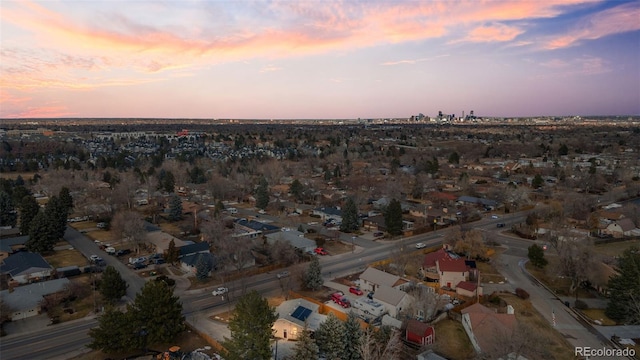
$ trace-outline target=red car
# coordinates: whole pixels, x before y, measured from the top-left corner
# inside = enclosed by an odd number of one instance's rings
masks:
[[[349,290],[349,292],[359,296],[362,295],[363,295],[363,291],[355,287],[350,287]]]
[[[319,255],[326,255],[328,254],[323,248],[319,247],[314,249],[314,252]]]

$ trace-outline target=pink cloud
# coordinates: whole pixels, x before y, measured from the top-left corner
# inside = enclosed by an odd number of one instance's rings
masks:
[[[512,40],[525,31],[517,27],[496,23],[490,26],[483,26],[477,27],[470,31],[467,37],[461,41],[476,42],[503,42]]]
[[[549,40],[543,45],[547,49],[555,49],[567,47],[574,45],[583,40],[592,40],[615,34],[633,31],[640,30],[640,3],[636,2],[632,2],[608,9],[593,15],[583,20],[580,25],[574,28],[567,33]]]

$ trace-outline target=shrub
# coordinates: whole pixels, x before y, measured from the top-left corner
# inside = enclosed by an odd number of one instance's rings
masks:
[[[515,292],[516,296],[517,296],[522,299],[527,299],[530,297],[529,293],[524,290],[525,289],[520,288],[516,288]]]

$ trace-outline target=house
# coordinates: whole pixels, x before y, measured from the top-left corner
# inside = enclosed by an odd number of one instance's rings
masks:
[[[462,324],[474,348],[477,353],[499,351],[500,342],[508,338],[513,334],[516,324],[516,320],[513,308],[509,305],[507,308],[507,314],[499,313],[480,304],[476,303],[462,310]]]
[[[235,232],[233,236],[236,237],[240,237],[244,234],[253,234],[248,237],[256,237],[261,234],[268,234],[278,232],[281,228],[277,226],[253,220],[249,220],[243,218],[235,220],[234,224],[234,228]]]
[[[70,279],[65,278],[58,279],[31,284],[14,288],[13,290],[6,290],[0,291],[0,297],[3,301],[12,311],[10,317],[12,321],[23,319],[40,314],[41,310],[40,304],[45,296],[57,293],[65,290],[70,283]]]
[[[436,268],[440,278],[439,281],[440,287],[446,287],[455,290],[457,284],[469,280],[469,270],[463,258],[452,259],[450,258],[444,258],[437,261]]]
[[[360,281],[360,287],[363,291],[376,292],[379,287],[384,285],[388,287],[397,287],[402,290],[407,283],[408,285],[408,281],[398,276],[376,269],[372,267],[368,267],[359,277]]]
[[[420,346],[430,345],[435,342],[435,332],[434,327],[428,324],[414,319],[407,320],[407,323],[405,333],[405,340],[412,343],[422,345]]]
[[[431,282],[439,282],[440,277],[437,268],[437,261],[445,259],[451,259],[453,258],[452,254],[447,251],[443,248],[439,249],[439,250],[429,253],[424,256],[423,263],[420,269],[420,274],[424,277],[426,281]]]
[[[271,245],[278,241],[282,241],[288,243],[295,248],[303,252],[312,252],[316,247],[316,242],[310,239],[304,237],[304,234],[295,230],[290,231],[283,231],[266,235],[267,242]]]
[[[463,205],[479,205],[485,208],[486,209],[492,209],[496,208],[498,204],[497,201],[481,198],[470,196],[460,196],[457,201],[459,203]]]
[[[48,278],[52,275],[53,269],[40,254],[29,252],[18,252],[7,257],[0,266],[0,273],[9,275],[13,281],[24,284]]]
[[[319,207],[321,208],[316,208],[312,210],[312,215],[319,216],[322,221],[325,221],[330,219],[334,219],[336,223],[342,223],[342,210],[338,207]]]
[[[19,251],[25,250],[25,244],[29,238],[29,236],[22,236],[18,237],[15,237],[0,239],[0,262],[10,255]]]
[[[607,226],[603,232],[611,235],[616,238],[619,238],[627,236],[640,236],[640,229],[636,228],[636,226],[631,219],[627,218],[622,218]]]
[[[326,320],[326,315],[319,314],[319,305],[304,299],[293,299],[281,303],[276,309],[278,317],[272,328],[274,336],[280,338],[287,340],[296,340],[303,330],[306,322],[308,331],[316,331],[322,322]]]
[[[601,261],[596,261],[592,266],[592,271],[589,272],[588,277],[590,283],[592,287],[596,289],[600,293],[605,295],[609,294],[608,285],[610,277],[617,275],[618,273],[614,268],[605,263]]]
[[[392,317],[397,318],[402,309],[406,307],[411,300],[411,298],[408,294],[403,291],[396,288],[391,287],[387,285],[381,285],[377,287],[372,299],[383,305],[387,313]]]
[[[173,240],[176,248],[184,247],[187,243],[169,234],[162,231],[152,231],[145,234],[145,241],[149,244],[154,248],[155,253],[160,254],[166,253],[169,247],[171,240]]]
[[[196,253],[185,256],[180,258],[181,269],[187,272],[192,274],[196,274],[197,270],[197,264],[201,261],[206,261],[211,265],[211,269],[214,270],[217,268],[217,260],[214,255],[208,252],[203,253]]]
[[[456,286],[456,293],[461,296],[468,297],[466,298],[471,298],[483,295],[482,291],[482,287],[478,286],[477,282],[464,281],[460,281]]]

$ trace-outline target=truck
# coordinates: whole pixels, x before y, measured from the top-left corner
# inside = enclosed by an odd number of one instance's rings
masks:
[[[349,308],[351,305],[349,299],[346,298],[342,292],[336,292],[331,295],[331,300],[344,308]]]
[[[375,318],[382,316],[386,312],[384,306],[380,303],[370,299],[363,297],[364,298],[355,299],[353,302],[353,308],[357,309],[363,312],[365,315],[374,317]]]

